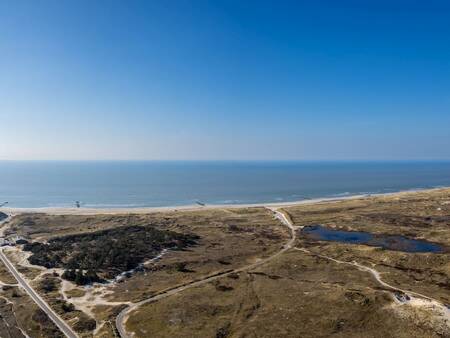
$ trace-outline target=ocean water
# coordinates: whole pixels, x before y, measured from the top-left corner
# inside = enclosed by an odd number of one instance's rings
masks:
[[[393,192],[403,190],[450,186],[450,162],[285,162],[225,162],[135,161],[62,162],[48,161],[0,161],[0,204],[7,201],[9,207],[61,207],[74,206],[75,201],[80,201],[83,207],[146,207],[188,205],[200,201],[207,204],[235,204],[295,201],[305,199],[324,197],[336,197],[356,194]]]

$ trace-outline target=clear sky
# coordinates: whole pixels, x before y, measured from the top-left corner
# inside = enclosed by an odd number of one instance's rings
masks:
[[[66,0],[42,1],[2,0],[0,6],[0,159],[450,159],[450,1],[344,1],[244,1],[240,0],[204,1],[160,1]]]

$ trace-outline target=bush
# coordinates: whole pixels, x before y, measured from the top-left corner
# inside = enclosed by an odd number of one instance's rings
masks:
[[[67,302],[64,302],[61,307],[63,311],[67,313],[67,312],[71,312],[75,310],[75,306],[71,303]]]
[[[225,292],[230,291],[232,291],[234,288],[233,287],[220,284],[216,284],[215,287],[217,291]]]
[[[41,289],[48,293],[48,292],[52,292],[52,291],[56,290],[56,283],[54,279],[50,278],[44,278],[40,283],[40,285]]]
[[[179,262],[175,264],[175,267],[177,271],[181,272],[185,272],[186,270],[186,265],[188,265],[184,262]]]
[[[226,325],[218,329],[216,333],[216,338],[225,338],[229,336],[230,334],[230,325],[228,322]]]
[[[79,321],[74,324],[74,329],[79,332],[91,332],[95,330],[96,326],[96,322],[94,319],[88,318],[80,318]]]

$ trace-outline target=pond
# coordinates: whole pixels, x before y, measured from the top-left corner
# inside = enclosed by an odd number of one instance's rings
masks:
[[[301,234],[308,239],[320,241],[330,241],[354,244],[360,244],[384,248],[384,249],[407,252],[422,253],[441,253],[445,252],[445,248],[441,245],[423,240],[410,239],[404,236],[398,235],[373,234],[368,232],[338,230],[319,225],[305,226],[301,231]]]

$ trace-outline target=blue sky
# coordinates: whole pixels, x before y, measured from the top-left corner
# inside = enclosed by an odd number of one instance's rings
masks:
[[[0,159],[333,159],[450,159],[450,4],[446,1],[115,1],[13,1],[0,1],[0,113],[2,128],[0,135]]]

